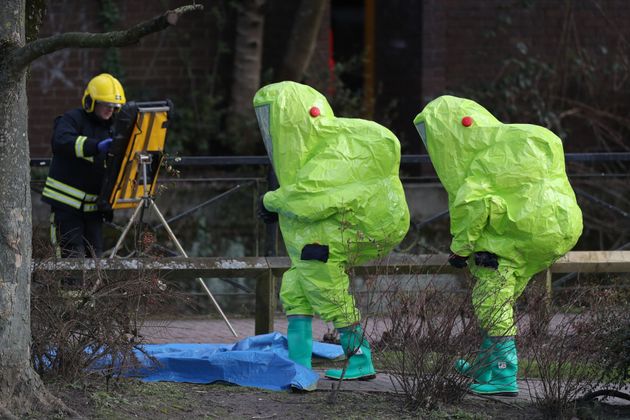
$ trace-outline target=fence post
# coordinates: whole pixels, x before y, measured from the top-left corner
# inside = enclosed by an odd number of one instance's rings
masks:
[[[279,223],[272,223],[264,225],[266,229],[265,242],[265,256],[277,256],[278,224]],[[268,171],[267,180],[267,185],[268,191],[276,190],[279,186],[274,170],[272,166],[270,166]]]
[[[275,284],[275,279],[271,267],[269,267],[268,273],[260,276],[257,280],[256,286],[255,321],[255,335],[268,333],[274,331],[274,315],[276,303]],[[278,223],[266,224],[265,247],[265,256],[268,257],[276,256],[277,250]],[[278,182],[273,167],[270,165],[267,176],[268,190],[272,191],[278,188]]]
[[[255,312],[255,334],[258,335],[272,332],[274,329],[275,295],[275,284],[273,272],[270,266],[267,273],[261,275],[257,278],[256,289]]]

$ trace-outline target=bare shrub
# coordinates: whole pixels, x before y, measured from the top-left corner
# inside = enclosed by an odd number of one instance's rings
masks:
[[[623,332],[627,334],[628,320],[627,305],[614,298],[614,292],[593,288],[583,288],[567,292],[562,297],[565,303],[561,306],[553,306],[541,304],[547,300],[547,296],[540,293],[528,296],[527,312],[530,317],[530,328],[524,336],[525,371],[527,376],[530,393],[545,417],[552,418],[570,418],[577,414],[579,400],[596,389],[613,386],[622,387],[627,376],[627,361],[623,372],[623,356],[612,353],[619,346],[623,346]]]
[[[391,373],[395,387],[405,395],[408,407],[412,409],[434,409],[441,403],[458,401],[465,395],[470,380],[456,372],[453,368],[454,362],[463,354],[471,354],[478,344],[477,339],[481,335],[471,312],[469,292],[457,292],[445,285],[439,285],[436,276],[409,275],[411,276],[397,276],[389,281],[389,290],[383,294],[384,330],[379,346],[381,363]],[[428,276],[427,284],[420,285]]]
[[[178,292],[163,282],[155,272],[139,271],[131,275],[109,276],[99,270],[75,274],[45,271],[36,265],[33,270],[31,307],[32,331],[32,361],[37,372],[44,377],[53,377],[73,381],[95,374],[103,375],[108,379],[115,377],[136,364],[134,350],[143,351],[141,346],[146,341],[139,333],[147,317],[159,313],[174,301],[182,298]]]
[[[619,290],[605,290],[602,297],[607,304],[595,313],[592,324],[594,328],[592,332],[599,345],[600,355],[598,362],[601,374],[599,379],[600,385],[619,390],[627,387],[630,382],[630,306],[627,293],[623,293]]]

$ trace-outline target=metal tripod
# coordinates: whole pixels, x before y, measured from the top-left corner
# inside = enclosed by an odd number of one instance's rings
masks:
[[[169,236],[176,246],[182,256],[189,258],[187,254],[176,237],[162,214],[149,193],[147,178],[147,165],[151,164],[152,160],[152,156],[148,154],[138,154],[139,160],[142,170],[143,195],[140,202],[129,221],[125,227],[118,241],[113,249],[109,258],[115,257],[132,225],[137,219],[141,219],[142,210],[148,208],[153,209],[157,215],[160,221],[164,226]],[[228,327],[234,336],[239,337],[202,278],[199,277],[195,279],[199,281],[205,291],[222,317]]]

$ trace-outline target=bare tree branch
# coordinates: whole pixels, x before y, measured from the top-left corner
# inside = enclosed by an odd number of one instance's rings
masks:
[[[9,59],[9,68],[14,71],[20,71],[37,58],[61,49],[72,47],[85,48],[96,48],[119,47],[135,43],[144,36],[154,33],[176,24],[179,17],[184,14],[194,11],[203,10],[203,5],[196,4],[184,6],[168,11],[161,15],[140,23],[126,30],[101,33],[70,32],[36,40],[14,51]]]

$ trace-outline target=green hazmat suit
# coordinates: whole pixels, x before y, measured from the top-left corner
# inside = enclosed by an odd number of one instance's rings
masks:
[[[405,236],[409,226],[409,214],[403,189],[398,174],[400,159],[400,144],[392,132],[377,123],[359,119],[337,118],[324,96],[309,86],[291,82],[280,82],[263,87],[256,94],[253,101],[261,133],[279,183],[279,188],[264,195],[263,203],[266,209],[279,214],[279,224],[292,266],[283,276],[280,296],[287,315],[318,315],[326,321],[332,321],[337,329],[349,326],[361,320],[353,299],[348,291],[349,280],[345,270],[349,266],[387,255]],[[313,259],[304,249],[308,245],[328,248],[328,258]]]
[[[476,266],[472,257],[467,261],[477,281],[473,293],[473,305],[480,323],[490,336],[512,336],[516,332],[512,306],[533,275],[545,269],[574,246],[582,232],[582,214],[566,175],[562,142],[558,137],[544,127],[527,124],[503,124],[484,108],[471,100],[449,96],[441,96],[428,104],[413,121],[427,149],[438,176],[448,194],[452,241],[450,248],[453,253],[465,257],[484,251],[498,255],[498,269]]]

